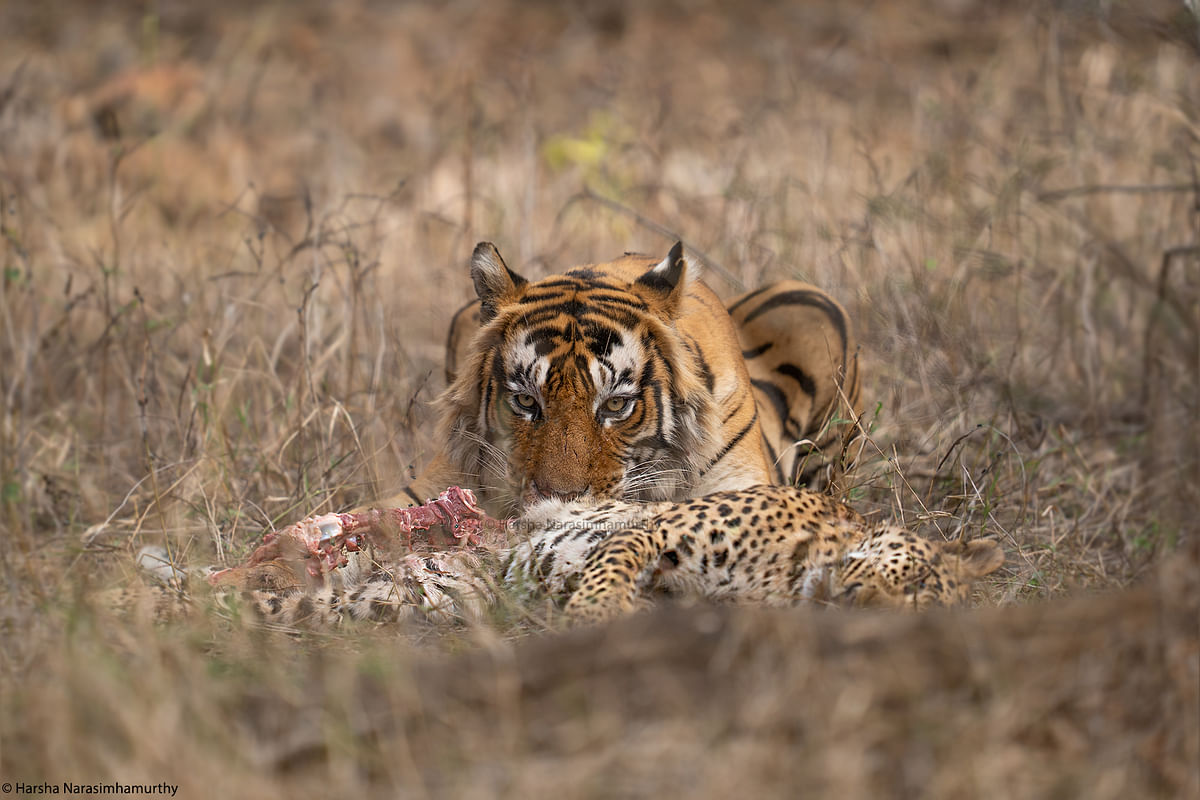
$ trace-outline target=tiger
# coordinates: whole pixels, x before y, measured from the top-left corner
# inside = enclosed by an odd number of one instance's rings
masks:
[[[436,401],[441,410],[437,436],[442,446],[424,472],[398,495],[380,500],[375,507],[419,504],[451,484],[473,488],[485,509],[500,515],[518,514],[547,499],[568,501],[580,498],[676,502],[722,490],[734,490],[762,484],[829,486],[860,411],[857,345],[845,309],[825,291],[796,280],[782,281],[735,298],[727,309],[698,275],[678,241],[663,259],[630,252],[606,263],[584,265],[532,282],[510,268],[492,242],[480,242],[471,256],[470,273],[477,298],[454,314],[446,346],[447,388]]]

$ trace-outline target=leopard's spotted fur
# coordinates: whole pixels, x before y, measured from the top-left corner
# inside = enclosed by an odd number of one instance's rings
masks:
[[[593,505],[549,500],[522,520],[526,536],[502,553],[462,550],[409,555],[380,564],[368,553],[359,553],[317,587],[304,588],[304,581],[283,579],[288,565],[260,565],[243,577],[241,589],[265,619],[290,625],[330,625],[345,617],[385,621],[419,618],[440,622],[481,617],[496,600],[501,589],[519,598],[539,597],[568,598],[566,613],[577,622],[597,621],[644,606],[654,592],[701,597],[714,602],[783,605],[807,603],[921,609],[934,605],[954,605],[967,599],[972,581],[997,569],[1004,560],[999,546],[989,540],[966,543],[928,540],[891,524],[869,523],[851,509],[823,494],[790,487],[763,486],[718,493],[682,503],[633,504],[614,500]]]
[[[870,524],[848,507],[822,494],[785,487],[763,486],[749,490],[718,493],[673,508],[650,519],[647,524],[613,533],[593,549],[584,564],[579,586],[566,605],[567,613],[576,621],[595,621],[637,609],[652,586],[719,602],[782,605],[816,602],[845,606],[869,606],[920,609],[935,605],[953,605],[966,601],[973,580],[1000,567],[1004,554],[993,541],[943,542],[928,540],[892,524]]]

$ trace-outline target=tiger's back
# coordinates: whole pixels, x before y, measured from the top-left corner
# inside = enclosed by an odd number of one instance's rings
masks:
[[[845,309],[826,292],[810,284],[787,279],[734,298],[727,308],[737,331],[759,413],[764,445],[771,468],[771,482],[778,485],[795,485],[818,489],[836,489],[861,410],[857,344]]]

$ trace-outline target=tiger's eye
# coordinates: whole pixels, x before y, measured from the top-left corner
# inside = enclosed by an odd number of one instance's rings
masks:
[[[628,397],[615,396],[607,399],[604,405],[605,410],[610,413],[617,414],[622,412],[628,409],[633,400]]]
[[[537,400],[533,395],[526,393],[514,394],[513,398],[516,405],[523,410],[531,411],[537,408]]]

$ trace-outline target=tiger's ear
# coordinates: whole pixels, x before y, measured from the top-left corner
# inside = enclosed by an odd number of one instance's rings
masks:
[[[508,268],[495,246],[489,242],[481,242],[476,245],[472,256],[470,272],[477,295],[481,301],[480,318],[482,324],[490,321],[495,315],[500,305],[514,297],[518,289],[527,283],[526,279],[515,273]]]
[[[672,248],[666,258],[637,279],[634,287],[642,287],[659,302],[669,315],[674,316],[680,304],[687,281],[688,263],[683,254],[682,242],[677,242]]]

